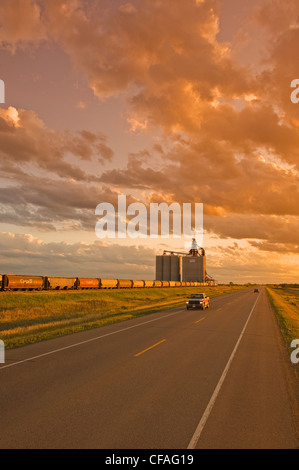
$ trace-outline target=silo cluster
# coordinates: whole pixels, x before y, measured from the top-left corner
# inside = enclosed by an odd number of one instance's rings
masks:
[[[188,253],[184,253],[164,250],[163,255],[156,256],[156,280],[169,281],[182,281],[180,282],[190,281],[205,282],[207,274],[206,273],[206,261],[205,250],[202,248],[198,248],[195,241],[192,242],[192,247]]]

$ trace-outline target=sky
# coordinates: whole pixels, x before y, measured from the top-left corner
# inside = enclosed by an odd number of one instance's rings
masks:
[[[299,103],[291,99],[291,82],[299,77],[298,45],[299,41],[299,3],[295,0],[284,2],[276,0],[114,0],[0,0],[0,78],[5,86],[4,101],[0,106],[0,273],[155,279],[155,256],[165,249],[185,250],[185,238],[98,238],[95,229],[98,218],[94,211],[99,203],[109,203],[117,209],[118,195],[126,195],[128,204],[141,202],[148,208],[150,203],[203,203],[203,246],[206,250],[208,274],[221,283],[266,283],[299,282]]]

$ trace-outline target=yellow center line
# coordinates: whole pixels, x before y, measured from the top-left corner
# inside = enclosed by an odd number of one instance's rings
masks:
[[[161,340],[160,342],[156,343],[155,344],[140,352],[134,355],[134,357],[137,357],[151,349],[166,341],[166,339]]]
[[[195,323],[195,324],[205,319],[207,317],[204,317],[200,319],[193,323]]]

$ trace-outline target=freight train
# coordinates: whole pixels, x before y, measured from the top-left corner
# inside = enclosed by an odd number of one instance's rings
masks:
[[[0,276],[0,291],[16,291],[20,290],[29,291],[58,290],[102,289],[114,289],[137,288],[170,287],[190,287],[211,285],[211,283],[190,282],[170,281],[148,280],[113,279],[99,278],[65,277],[18,275],[9,275],[5,274]]]

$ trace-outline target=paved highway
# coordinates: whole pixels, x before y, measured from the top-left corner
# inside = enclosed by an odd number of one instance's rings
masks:
[[[290,359],[282,342],[278,328],[264,289],[257,295],[252,289],[212,299],[210,309],[203,311],[189,311],[181,307],[97,329],[74,334],[24,347],[6,351],[6,363],[0,366],[0,409],[1,423],[0,448],[78,448],[133,449],[299,448],[297,384],[290,369]]]

